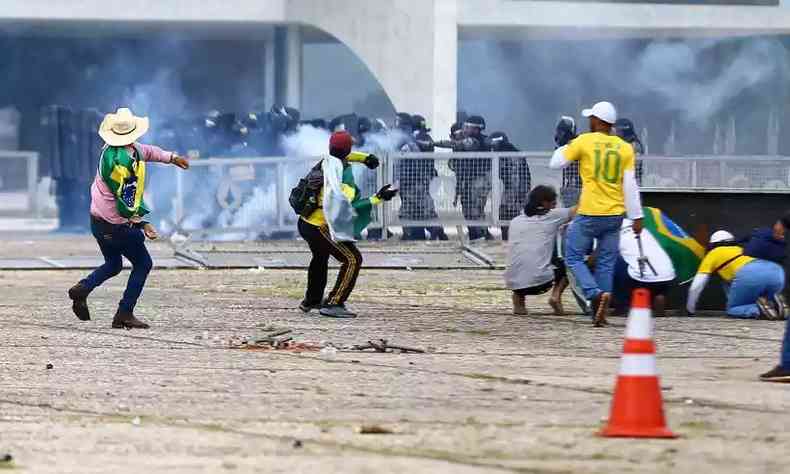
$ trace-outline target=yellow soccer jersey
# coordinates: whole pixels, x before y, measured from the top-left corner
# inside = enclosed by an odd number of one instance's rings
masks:
[[[623,184],[623,176],[625,171],[635,171],[635,155],[632,146],[617,136],[604,134],[595,132],[582,134],[572,141],[563,152],[564,157],[569,161],[578,161],[582,184],[582,190],[579,202],[578,214],[594,216],[609,216],[625,214],[625,204]]]
[[[754,258],[743,255],[743,249],[739,246],[726,246],[718,247],[712,250],[705,256],[698,269],[698,273],[709,274],[717,271],[720,277],[727,282],[733,281],[738,271],[746,264],[754,260]]]

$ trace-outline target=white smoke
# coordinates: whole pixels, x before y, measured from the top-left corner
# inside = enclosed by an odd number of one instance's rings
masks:
[[[293,157],[318,157],[327,154],[330,134],[327,130],[318,128],[308,125],[300,125],[295,133],[284,136],[281,140],[281,145],[285,152],[286,156]]]
[[[790,59],[783,37],[755,37],[755,38],[620,40],[537,40],[502,42],[490,41],[462,41],[459,47],[459,87],[460,107],[468,112],[483,115],[488,121],[488,132],[503,129],[521,149],[548,149],[552,147],[552,129],[559,115],[578,116],[581,109],[601,99],[614,102],[621,116],[631,118],[639,131],[646,126],[656,148],[671,139],[671,124],[676,123],[676,153],[711,153],[716,125],[723,131],[729,127],[731,115],[738,117],[737,153],[766,153],[766,131],[770,126],[770,107],[787,102]],[[782,129],[785,115],[782,111],[777,118]],[[582,120],[580,130],[586,129],[586,120]]]
[[[787,52],[782,43],[774,39],[752,39],[736,47],[737,54],[713,74],[707,75],[701,72],[705,57],[715,48],[721,46],[721,41],[710,40],[694,43],[678,41],[651,43],[637,59],[632,76],[634,80],[632,86],[634,92],[655,93],[672,110],[679,111],[685,120],[699,122],[706,122],[730,106],[733,100],[744,92],[764,85],[788,74]]]

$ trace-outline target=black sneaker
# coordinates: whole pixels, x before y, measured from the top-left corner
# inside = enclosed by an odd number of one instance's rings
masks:
[[[611,294],[607,292],[601,292],[594,298],[592,303],[593,311],[593,323],[594,327],[604,327],[608,326],[607,316],[611,299]]]
[[[327,305],[329,306],[324,306],[319,310],[319,314],[323,316],[335,318],[356,318],[357,314],[347,310],[344,305]]]
[[[780,315],[775,306],[765,297],[761,297],[758,298],[756,303],[760,311],[760,315],[762,319],[773,320],[779,320],[783,319]]]
[[[765,373],[760,375],[760,380],[767,382],[790,383],[790,370],[784,368],[780,366],[776,366],[775,368]]]
[[[774,294],[774,301],[776,305],[777,310],[781,320],[786,320],[790,314],[790,306],[787,301],[784,295],[780,293]]]
[[[89,309],[87,302],[87,298],[91,291],[80,283],[78,283],[68,290],[68,295],[72,302],[72,310],[79,320],[84,321],[88,321],[91,319]]]
[[[306,313],[310,313],[312,310],[321,308],[321,304],[312,304],[308,303],[304,300],[299,304],[299,308],[302,312]]]

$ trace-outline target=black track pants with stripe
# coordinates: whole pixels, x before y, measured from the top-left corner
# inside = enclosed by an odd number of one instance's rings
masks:
[[[299,218],[298,227],[299,233],[308,244],[313,255],[308,270],[308,281],[305,302],[310,305],[321,305],[327,281],[328,266],[329,256],[333,257],[340,262],[341,266],[335,285],[326,300],[326,305],[343,305],[354,289],[362,263],[362,256],[353,242],[337,242],[333,241],[327,226],[318,227]]]

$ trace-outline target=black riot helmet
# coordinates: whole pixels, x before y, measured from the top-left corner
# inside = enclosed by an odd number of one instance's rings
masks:
[[[358,123],[357,128],[360,135],[370,132],[372,128],[372,123],[369,118],[361,115],[358,119]]]
[[[564,146],[574,139],[577,135],[575,120],[571,117],[567,116],[562,116],[556,125],[554,139],[556,147]]]
[[[429,132],[432,130],[427,127],[427,121],[424,116],[417,114],[412,115],[412,120],[413,126],[415,131]]]
[[[614,133],[625,141],[631,143],[632,143],[638,139],[635,130],[633,122],[629,119],[625,118],[617,119],[614,125]]]
[[[403,131],[410,134],[414,131],[414,124],[412,120],[412,115],[405,113],[397,113],[395,118],[394,127]]]
[[[624,118],[620,118],[615,123],[613,128],[614,133],[622,139],[632,145],[637,154],[641,154],[645,151],[642,143],[637,134],[633,123],[630,119]]]
[[[468,136],[476,136],[480,134],[486,128],[486,124],[484,118],[478,115],[470,115],[463,124],[464,133]]]

